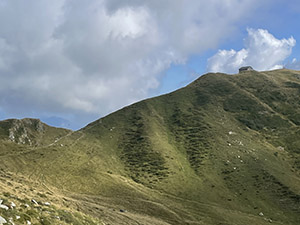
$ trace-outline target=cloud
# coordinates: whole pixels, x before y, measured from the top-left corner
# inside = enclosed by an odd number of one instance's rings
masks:
[[[236,73],[240,67],[251,65],[254,69],[263,71],[264,70],[269,70],[282,68],[284,60],[291,54],[292,50],[296,43],[296,41],[292,36],[288,39],[282,39],[280,40],[276,38],[266,30],[260,29],[248,29],[248,36],[245,41],[245,47],[239,51],[231,50],[219,50],[215,55],[208,59],[208,71],[217,72]]]
[[[300,70],[300,61],[295,58],[290,62],[288,62],[285,66],[286,68],[296,70]]]
[[[216,47],[220,41],[234,33],[238,25],[263,3],[257,0],[208,1],[200,0],[192,0],[188,2],[181,0],[150,1],[124,0],[88,0],[84,1],[76,0],[32,0],[22,1],[0,0],[0,107],[7,115],[16,116],[30,116],[47,117],[56,116],[77,122],[77,126],[104,115],[126,105],[149,96],[150,92],[158,87],[163,72],[173,64],[182,64],[193,54],[198,54],[208,49]]]

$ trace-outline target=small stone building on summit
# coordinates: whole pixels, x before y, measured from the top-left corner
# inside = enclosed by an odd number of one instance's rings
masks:
[[[247,66],[239,68],[239,73],[243,72],[244,71],[254,71],[254,69],[250,66]]]

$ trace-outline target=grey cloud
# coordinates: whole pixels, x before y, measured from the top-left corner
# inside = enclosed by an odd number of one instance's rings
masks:
[[[26,0],[21,1],[11,0],[1,0],[0,5],[0,93],[1,109],[11,115],[22,116],[40,115],[66,117],[85,123],[89,119],[94,119],[133,102],[149,96],[149,92],[157,88],[163,72],[173,64],[185,63],[189,56],[216,47],[221,40],[230,36],[243,19],[252,13],[261,3],[257,0],[238,0],[226,1],[214,0],[210,1],[198,0],[187,1],[179,0],[152,1],[122,0],[51,0]]]

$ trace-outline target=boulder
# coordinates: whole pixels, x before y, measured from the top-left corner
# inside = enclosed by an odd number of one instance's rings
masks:
[[[4,218],[0,216],[0,225],[4,224],[8,223],[7,222]]]
[[[7,210],[9,209],[9,207],[5,205],[2,205],[1,203],[0,208]]]
[[[11,208],[15,208],[16,206],[17,205],[13,202],[11,202],[10,206]]]
[[[44,205],[46,206],[50,206],[51,204],[49,202],[45,202]]]
[[[38,202],[34,199],[31,200],[31,201],[33,204],[38,205]]]

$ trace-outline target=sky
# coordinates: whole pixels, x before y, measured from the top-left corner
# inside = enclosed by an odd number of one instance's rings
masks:
[[[258,71],[286,68],[300,70],[300,1],[294,0],[122,0],[0,0],[0,119],[15,118],[38,118],[51,125],[75,130],[83,127],[89,123],[123,107],[146,98],[153,97],[173,91],[188,84],[207,72],[220,72],[235,74],[241,66],[249,65]]]

